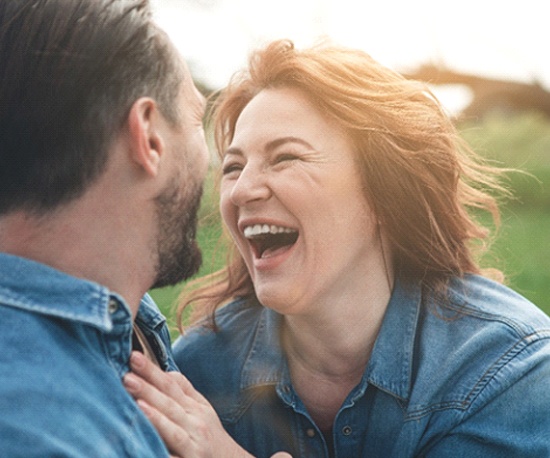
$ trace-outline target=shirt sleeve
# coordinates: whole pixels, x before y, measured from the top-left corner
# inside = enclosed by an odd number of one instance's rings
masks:
[[[503,363],[476,395],[476,400],[461,414],[461,418],[451,430],[435,441],[420,455],[429,458],[444,457],[470,457],[545,458],[550,457],[550,330],[528,337],[529,343],[520,350],[511,350],[504,358]]]

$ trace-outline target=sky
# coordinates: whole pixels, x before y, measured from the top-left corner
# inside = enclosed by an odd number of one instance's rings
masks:
[[[178,48],[189,63],[194,76],[216,89],[223,87],[233,73],[246,65],[247,57],[252,50],[274,39],[288,38],[294,41],[297,47],[306,47],[325,37],[338,44],[361,49],[383,64],[397,71],[407,72],[425,63],[442,64],[451,69],[485,76],[527,82],[537,81],[550,91],[550,31],[544,0],[524,0],[517,2],[498,0],[462,0],[458,2],[443,0],[281,0],[274,1],[255,0],[152,0],[157,22],[167,31]],[[451,111],[467,102],[468,95],[459,89],[438,94]]]

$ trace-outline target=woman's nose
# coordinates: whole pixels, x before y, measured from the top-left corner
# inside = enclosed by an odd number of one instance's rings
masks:
[[[265,200],[269,198],[271,194],[267,181],[266,173],[256,167],[245,166],[236,180],[231,191],[231,199],[234,204],[238,206],[243,206],[251,202]]]

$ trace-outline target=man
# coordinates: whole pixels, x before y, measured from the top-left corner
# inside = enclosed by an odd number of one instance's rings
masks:
[[[168,456],[161,439],[120,382],[127,371],[132,342],[165,370],[175,369],[169,350],[169,337],[163,317],[145,293],[152,287],[173,284],[191,276],[200,266],[200,253],[195,242],[196,214],[207,162],[207,152],[202,130],[203,100],[195,88],[186,66],[165,34],[152,22],[148,0],[0,0],[0,456],[126,456],[155,457]]]

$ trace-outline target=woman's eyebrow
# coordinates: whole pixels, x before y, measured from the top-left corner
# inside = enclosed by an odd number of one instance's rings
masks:
[[[290,136],[286,136],[288,137],[283,137],[275,139],[269,142],[265,146],[265,150],[270,151],[278,147],[287,143],[297,143],[302,145],[308,148],[313,149],[311,145],[306,141],[298,137]]]
[[[312,145],[306,141],[298,137],[291,136],[287,136],[272,140],[265,144],[264,149],[265,151],[269,152],[287,143],[297,143],[303,145],[309,149],[313,149]],[[230,147],[225,151],[224,156],[229,155],[243,156],[243,152],[240,148],[236,147]]]

